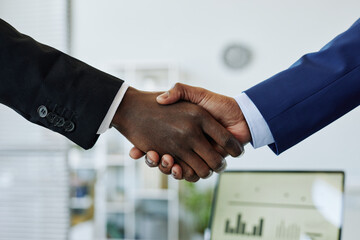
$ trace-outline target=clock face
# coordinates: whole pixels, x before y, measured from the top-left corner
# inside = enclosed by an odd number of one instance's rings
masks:
[[[247,48],[244,46],[240,44],[232,44],[225,48],[225,49],[223,53],[223,60],[225,64],[228,68],[235,69],[242,69],[248,65],[251,59],[251,51]]]

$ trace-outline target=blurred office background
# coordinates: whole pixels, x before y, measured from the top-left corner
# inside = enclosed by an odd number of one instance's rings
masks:
[[[245,0],[199,1],[151,0],[108,0],[104,1],[86,0],[0,0],[0,17],[21,31],[44,43],[59,49],[94,66],[124,79],[131,85],[144,90],[165,90],[178,81],[207,88],[226,95],[235,96],[257,83],[288,67],[305,53],[316,51],[337,35],[348,28],[359,16],[360,2],[355,0],[336,1],[332,0],[304,1],[267,0],[255,1]],[[134,161],[128,158],[128,149],[132,146],[113,129],[103,134],[95,148],[85,152],[61,136],[27,122],[10,109],[0,105],[0,239],[69,239],[73,240],[110,239],[201,239],[209,217],[212,191],[217,176],[192,184],[178,182],[147,167],[142,160]],[[359,134],[360,109],[355,109],[341,119],[279,156],[275,156],[267,147],[255,150],[248,144],[244,157],[237,159],[228,158],[229,169],[279,169],[344,170],[346,174],[346,193],[343,236],[345,240],[358,239],[357,224],[360,220],[360,179]]]

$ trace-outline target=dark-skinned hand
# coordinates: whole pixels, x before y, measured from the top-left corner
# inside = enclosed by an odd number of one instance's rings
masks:
[[[153,93],[140,91],[129,87],[112,121],[112,125],[142,152],[155,151],[160,155],[169,154],[182,169],[182,176],[185,180],[194,182],[201,178],[209,177],[213,171],[222,171],[226,165],[226,162],[222,155],[215,150],[211,142],[215,142],[220,146],[228,153],[233,156],[237,156],[241,154],[243,149],[241,144],[237,141],[235,137],[220,124],[204,109],[196,105],[186,102],[180,102],[170,105],[161,105],[156,102],[156,97],[161,93]]]
[[[185,84],[177,83],[174,87],[157,98],[157,103],[166,105],[175,103],[180,100],[187,101],[198,105],[205,109],[220,123],[230,132],[233,134],[240,143],[245,144],[251,140],[250,130],[240,108],[239,107],[234,98],[229,97],[212,92],[202,88],[190,86]],[[151,167],[156,167],[157,165],[162,173],[166,174],[171,173],[175,179],[182,179],[182,169],[180,165],[175,162],[171,155],[166,154],[162,155],[154,151],[149,151],[145,154],[147,159],[151,159],[153,163]],[[130,156],[135,159],[142,157],[145,153],[135,147],[130,150]],[[226,151],[220,146],[215,143],[213,143],[214,148],[224,157],[226,156]]]

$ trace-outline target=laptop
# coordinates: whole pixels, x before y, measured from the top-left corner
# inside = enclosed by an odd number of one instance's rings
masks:
[[[210,225],[210,240],[217,240],[332,240],[340,240],[343,216],[344,176],[344,172],[339,171],[241,171],[226,171],[219,176],[213,202]]]

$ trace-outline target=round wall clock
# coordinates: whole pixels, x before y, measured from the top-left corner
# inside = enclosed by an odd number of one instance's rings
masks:
[[[223,60],[226,66],[231,69],[242,69],[248,65],[250,63],[251,59],[251,51],[246,47],[240,44],[232,44],[228,46],[224,49],[223,56]]]

